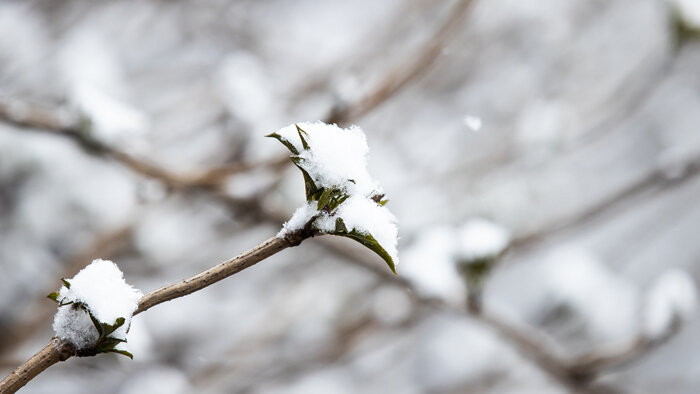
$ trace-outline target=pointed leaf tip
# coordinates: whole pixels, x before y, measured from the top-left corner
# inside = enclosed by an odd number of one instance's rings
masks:
[[[311,148],[310,147],[304,136],[308,136],[308,134],[296,124],[295,124],[298,134],[302,143],[302,145],[305,150],[309,150]]]
[[[354,230],[348,231],[344,222],[341,218],[337,218],[335,225],[335,231],[330,234],[346,237],[355,240],[374,252],[382,258],[387,264],[393,273],[397,275],[395,263],[389,254],[371,234],[363,234]]]
[[[46,297],[56,302],[57,303],[59,303],[58,297],[60,296],[59,292],[53,292],[49,294]]]
[[[128,357],[133,360],[134,357],[133,354],[125,350],[113,349],[111,349],[110,352],[117,353]]]
[[[272,133],[267,135],[266,136],[266,137],[275,138],[288,148],[293,154],[298,155],[299,153],[298,149],[288,140],[277,133]]]

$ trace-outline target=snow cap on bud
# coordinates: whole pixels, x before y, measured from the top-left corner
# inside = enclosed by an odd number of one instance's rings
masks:
[[[78,352],[85,350],[96,352],[116,352],[131,356],[123,347],[133,313],[136,309],[142,293],[126,283],[119,268],[111,261],[96,259],[71,279],[63,279],[64,286],[57,292],[51,293],[48,297],[59,303],[58,310],[54,318],[53,326],[56,336],[73,344]]]

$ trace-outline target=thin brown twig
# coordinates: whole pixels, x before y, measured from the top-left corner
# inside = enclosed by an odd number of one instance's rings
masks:
[[[67,359],[71,357],[75,351],[71,344],[53,337],[47,345],[0,382],[0,393],[7,394],[15,392],[25,385],[31,380],[54,364]]]
[[[170,285],[155,290],[143,296],[140,301],[134,315],[138,314],[161,303],[190,294],[217,282],[241,271],[291,246],[295,246],[313,234],[298,231],[290,233],[284,237],[275,236],[267,240],[250,250],[192,277]]]

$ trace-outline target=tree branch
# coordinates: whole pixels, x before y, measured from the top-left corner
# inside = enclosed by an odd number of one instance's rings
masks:
[[[283,237],[275,236],[265,241],[252,249],[192,277],[150,292],[142,297],[134,314],[141,313],[158,304],[193,293],[243,270],[289,247],[298,246],[304,239],[315,236],[309,229],[305,228],[290,233]],[[52,365],[77,355],[76,350],[72,344],[67,341],[54,337],[48,345],[33,356],[0,382],[0,393],[14,393],[32,379]]]
[[[72,356],[74,352],[73,346],[66,342],[54,337],[45,347],[16,369],[13,372],[0,382],[0,393],[14,393],[39,374],[51,366]]]
[[[230,164],[184,173],[174,172],[115,148],[99,140],[92,135],[89,119],[72,110],[65,108],[45,108],[18,100],[12,100],[0,99],[0,120],[18,127],[26,129],[34,129],[66,136],[74,141],[85,151],[91,154],[111,158],[132,171],[143,176],[161,181],[173,189],[192,188],[216,188],[221,186],[226,177],[258,167],[266,165],[267,163],[244,164],[240,163]],[[276,160],[269,164],[275,169],[280,163]]]
[[[140,301],[134,315],[138,314],[158,304],[190,294],[237,273],[289,247],[297,245],[312,234],[296,231],[283,238],[275,236],[267,240],[250,250],[192,277],[170,285],[155,290],[143,296]]]

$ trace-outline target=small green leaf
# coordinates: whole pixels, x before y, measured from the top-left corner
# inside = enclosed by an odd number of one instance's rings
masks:
[[[335,209],[346,200],[349,198],[349,195],[341,193],[339,197],[335,198],[331,203],[330,209],[331,208],[333,210]]]
[[[333,191],[329,189],[324,189],[320,196],[318,200],[317,207],[319,211],[323,209],[330,202]]]
[[[390,201],[388,200],[390,199],[386,199],[379,201],[379,205],[382,206],[383,206]]]
[[[268,135],[265,136],[268,137],[275,138],[288,148],[293,154],[298,155],[299,153],[298,149],[288,140],[277,133],[272,133]]]
[[[95,350],[98,352],[105,352],[114,349],[114,347],[120,343],[124,343],[127,341],[119,338],[109,337],[108,338],[104,338],[97,346]]]
[[[133,354],[125,350],[115,349],[111,349],[105,352],[109,352],[121,354],[128,357],[133,360],[134,357]]]
[[[103,338],[104,336],[104,329],[102,323],[101,323],[95,318],[91,312],[87,311],[92,322],[98,332],[99,336],[99,338]]]
[[[71,285],[69,281],[67,279],[63,278],[61,278],[61,280],[66,288],[69,289],[70,289]]]
[[[309,173],[302,167],[303,159],[297,156],[292,156],[291,159],[294,164],[299,168],[303,175],[305,183],[305,189],[307,203],[314,200],[313,197],[323,190],[317,187]]]
[[[120,318],[116,319],[115,323],[112,325],[101,323],[103,330],[104,335],[105,337],[110,335],[111,334],[125,323],[125,319],[122,317],[118,317]]]
[[[335,232],[338,233],[347,233],[347,227],[346,227],[342,218],[337,218],[335,224]]]
[[[366,234],[360,233],[354,230],[348,231],[346,226],[341,218],[336,218],[335,231],[330,234],[346,237],[357,241],[377,254],[386,262],[393,273],[396,274],[395,263],[389,254],[378,242],[371,234]]]
[[[310,147],[304,136],[308,136],[308,134],[297,125],[295,124],[297,131],[302,143],[302,145],[305,150],[309,150],[311,148]]]
[[[57,303],[59,303],[58,297],[60,296],[59,292],[53,292],[48,295],[47,294],[47,299],[48,298],[56,302]]]

